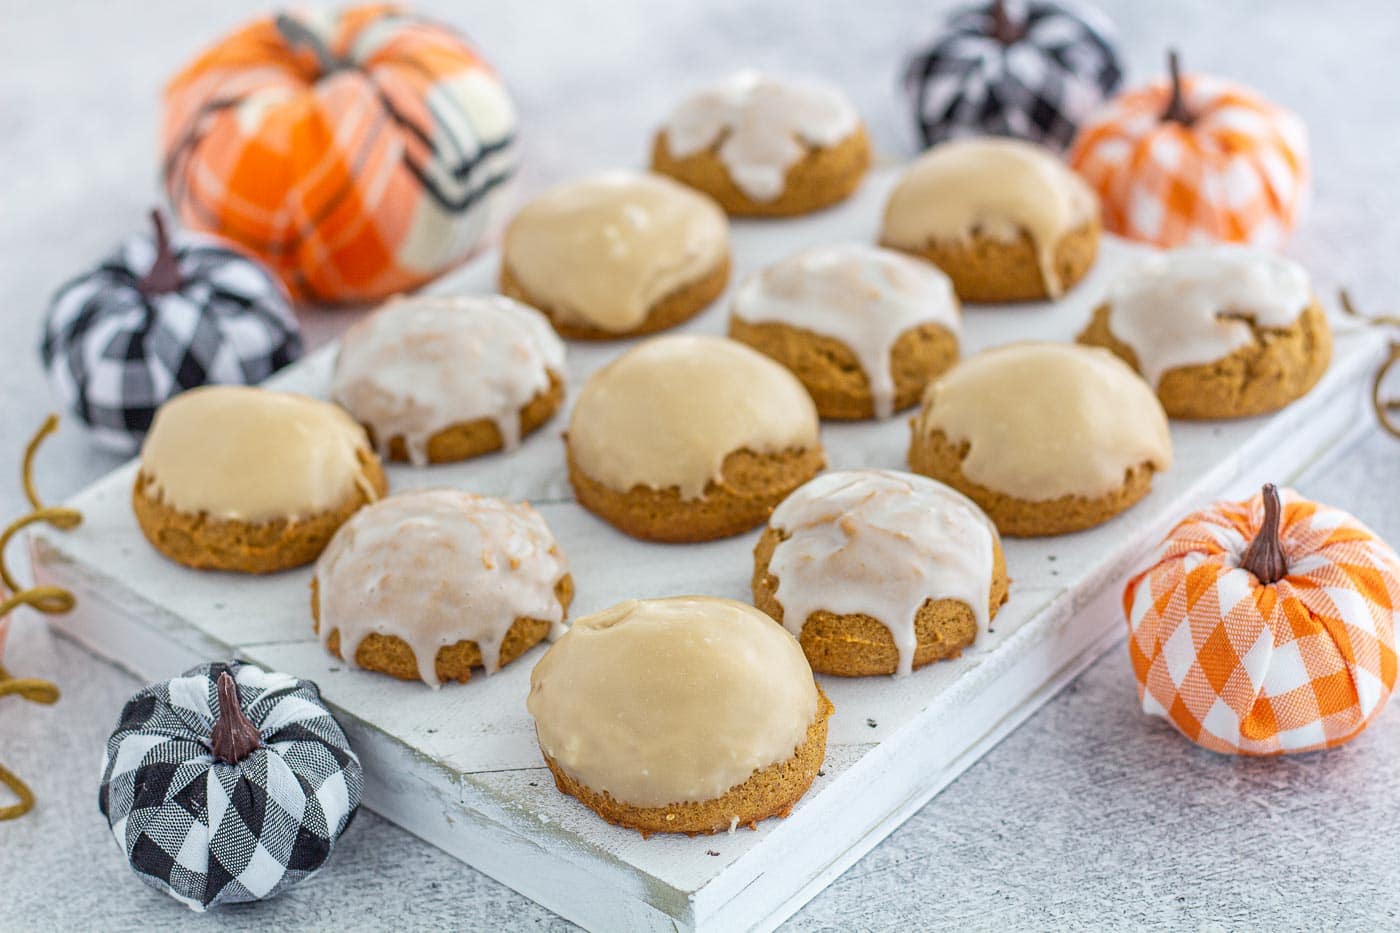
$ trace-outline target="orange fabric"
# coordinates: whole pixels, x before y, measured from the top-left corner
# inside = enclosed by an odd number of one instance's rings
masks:
[[[514,113],[500,80],[465,39],[450,29],[385,5],[348,8],[331,19],[289,15],[259,19],[226,37],[180,72],[168,85],[162,135],[165,188],[185,225],[232,239],[264,259],[299,300],[370,301],[421,284],[469,255],[492,230],[496,191],[514,171]],[[309,40],[295,41],[288,28],[313,36],[337,61],[327,68]]]
[[[1298,222],[1307,198],[1309,180],[1306,132],[1299,118],[1241,86],[1206,76],[1183,77],[1183,98],[1194,119],[1189,126],[1161,119],[1171,94],[1165,81],[1118,96],[1079,130],[1069,156],[1070,164],[1096,189],[1102,202],[1104,227],[1116,234],[1166,247],[1222,241],[1250,243],[1269,248],[1277,247]]]
[[[1262,521],[1262,498],[1218,505],[1185,518],[1167,537],[1151,566],[1128,582],[1122,599],[1130,633],[1129,654],[1144,711],[1163,716],[1194,742],[1219,752],[1261,755],[1306,751],[1343,744],[1364,729],[1387,702],[1396,682],[1396,606],[1400,604],[1400,556],[1351,516],[1285,491],[1280,535],[1290,572],[1275,584],[1264,586],[1238,563]]]

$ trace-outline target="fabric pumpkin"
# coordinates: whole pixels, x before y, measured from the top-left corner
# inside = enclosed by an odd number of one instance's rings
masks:
[[[1213,751],[1252,755],[1302,752],[1340,745],[1361,732],[1383,708],[1395,685],[1397,669],[1395,621],[1400,601],[1400,556],[1353,517],[1339,510],[1266,486],[1262,495],[1243,502],[1225,502],[1188,516],[1170,533],[1149,568],[1129,581],[1122,598],[1130,632],[1129,652],[1144,712],[1164,717],[1191,740]]]
[[[1120,95],[1088,121],[1076,138],[1068,159],[1101,197],[1104,226],[1113,233],[1165,247],[1212,242],[1240,242],[1276,249],[1300,220],[1310,190],[1307,133],[1300,119],[1247,87],[1211,76],[1180,75],[1173,55],[1171,79]]]
[[[1000,0],[955,11],[934,41],[911,58],[904,75],[905,90],[924,146],[962,135],[1007,135],[1031,140],[1063,150],[1069,145],[1079,124],[1119,87],[1122,76],[1111,25],[1098,11],[1088,7],[1044,0]]]
[[[177,678],[145,688],[127,703],[105,750],[99,806],[130,863],[142,880],[199,912],[213,905],[268,899],[319,869],[357,810],[363,787],[363,771],[342,730],[322,703],[315,684],[239,662],[199,666]]]
[[[502,186],[514,172],[515,110],[498,77],[463,36],[451,29],[391,6],[358,6],[327,16],[286,13],[259,19],[223,39],[177,75],[167,87],[163,132],[165,188],[184,223],[228,237],[265,259],[300,301],[369,301],[417,286],[464,259],[491,232]]]
[[[224,243],[197,234],[169,237],[159,213],[153,215],[156,235],[132,237],[98,267],[61,288],[49,307],[40,353],[54,391],[103,445],[125,454],[136,450],[160,404],[182,390],[208,383],[257,383],[302,355],[302,339],[284,289],[261,265]]]

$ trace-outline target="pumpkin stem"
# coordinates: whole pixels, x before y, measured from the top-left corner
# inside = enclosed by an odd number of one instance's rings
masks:
[[[1024,24],[1019,24],[1013,21],[1006,7],[1005,0],[994,0],[991,8],[992,24],[991,36],[1002,45],[1009,46],[1024,37],[1025,33]]]
[[[140,280],[137,286],[140,292],[147,298],[176,291],[180,288],[181,278],[177,256],[171,248],[168,233],[163,216],[158,208],[151,211],[151,217],[155,230],[156,257],[145,275]]]
[[[1164,121],[1174,121],[1188,126],[1192,123],[1194,118],[1187,108],[1183,96],[1179,57],[1177,51],[1173,49],[1168,51],[1168,61],[1171,90],[1171,95],[1168,105],[1161,118]]]
[[[211,733],[211,748],[215,758],[227,764],[237,764],[262,745],[260,733],[242,710],[236,682],[230,673],[225,669],[216,680],[219,708],[219,714]]]
[[[1277,488],[1273,483],[1264,484],[1262,491],[1264,518],[1260,530],[1243,555],[1240,566],[1254,575],[1262,585],[1271,585],[1286,576],[1288,569],[1279,534],[1281,513],[1281,503]]]
[[[335,56],[318,34],[301,21],[284,13],[276,15],[275,27],[288,45],[295,49],[302,46],[309,48],[317,60],[320,78],[348,67],[347,63]]]

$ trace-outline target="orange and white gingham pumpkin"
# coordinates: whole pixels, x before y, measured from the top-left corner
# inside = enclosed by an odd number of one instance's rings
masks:
[[[1179,74],[1172,56],[1172,79],[1120,94],[1082,126],[1072,146],[1068,161],[1101,197],[1104,227],[1115,234],[1165,247],[1214,242],[1238,242],[1276,249],[1300,220],[1310,185],[1306,129],[1299,118],[1248,88],[1213,76]]]
[[[1285,490],[1281,503],[1274,486],[1266,486],[1263,494],[1242,502],[1224,502],[1186,517],[1169,535],[1149,568],[1130,580],[1122,597],[1130,631],[1129,652],[1144,712],[1163,716],[1192,741],[1213,751],[1251,755],[1303,752],[1343,744],[1364,729],[1388,701],[1397,676],[1396,624],[1400,598],[1400,556],[1352,516]]]
[[[391,6],[359,6],[332,15],[278,14],[257,20],[224,38],[176,75],[166,89],[163,129],[164,183],[172,204],[187,227],[224,236],[248,248],[277,272],[298,300],[369,301],[421,284],[468,256],[495,227],[500,189],[514,172],[515,111],[501,80],[463,36],[449,28]]]

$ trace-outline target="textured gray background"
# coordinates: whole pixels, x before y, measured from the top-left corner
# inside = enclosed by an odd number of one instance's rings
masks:
[[[1400,927],[1400,865],[1394,835],[1400,816],[1400,715],[1393,709],[1346,749],[1284,761],[1235,761],[1203,753],[1139,713],[1122,648],[1112,652],[793,918],[796,929],[980,928],[1377,929]],[[0,346],[0,516],[16,515],[22,503],[12,475],[23,441],[51,404],[34,350],[43,306],[53,288],[140,224],[154,198],[159,84],[184,58],[261,5],[230,0],[128,0],[63,4],[2,0],[0,37],[0,308],[6,335]],[[95,807],[99,751],[121,704],[138,684],[21,614],[6,657],[12,670],[59,681],[65,696],[52,709],[0,700],[0,759],[32,780],[40,808],[19,822],[0,824],[0,928],[136,929],[232,923],[238,927],[563,928],[562,920],[369,813],[362,813],[326,873],[277,901],[200,919],[131,878]],[[911,141],[894,80],[909,39],[927,33],[943,3],[886,0],[824,5],[807,0],[714,0],[690,4],[554,1],[425,3],[472,33],[511,80],[527,131],[527,190],[582,171],[641,161],[652,126],[684,87],[742,64],[824,74],[850,89],[883,152],[906,154]],[[1164,46],[1177,44],[1191,67],[1235,75],[1300,110],[1312,129],[1317,180],[1313,214],[1292,246],[1326,291],[1346,283],[1365,304],[1398,310],[1400,103],[1400,12],[1389,0],[1105,3],[1121,27],[1132,81],[1154,74]],[[1393,541],[1400,541],[1400,445],[1375,432],[1304,491],[1356,512]],[[47,449],[39,475],[49,497],[66,496],[114,465],[70,427]],[[322,313],[305,321],[318,340],[347,322]]]

